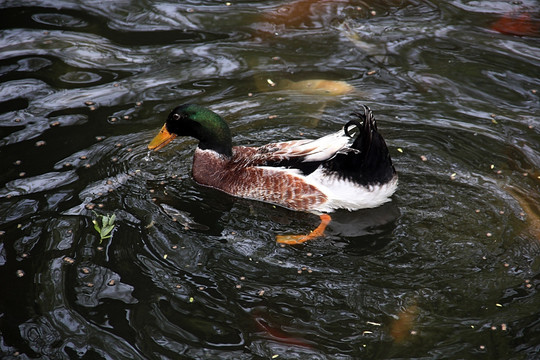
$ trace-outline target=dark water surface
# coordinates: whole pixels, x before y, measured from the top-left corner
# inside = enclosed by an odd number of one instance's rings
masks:
[[[311,1],[296,13],[282,1],[43,1],[7,0],[0,8],[0,358],[35,359],[383,359],[391,358],[536,359],[540,351],[540,45],[537,1],[396,0],[376,1]],[[162,151],[148,155],[146,146],[175,105],[192,102],[207,106],[228,119],[236,144],[260,145],[272,141],[321,136],[338,129],[363,102],[373,109],[401,179],[393,201],[377,209],[336,213],[324,237],[300,246],[281,247],[274,241],[277,234],[304,233],[318,224],[317,216],[236,198],[196,185],[190,175],[195,140],[182,138]],[[315,79],[345,82],[357,90],[347,94],[319,94],[288,83]],[[492,28],[508,13],[527,14],[531,22],[523,35]],[[101,242],[91,220],[107,214],[116,214],[114,236]]]

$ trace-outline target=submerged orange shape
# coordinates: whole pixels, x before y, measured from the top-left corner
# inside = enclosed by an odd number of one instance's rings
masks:
[[[418,309],[417,305],[413,304],[402,311],[398,314],[398,318],[391,324],[390,333],[393,338],[395,342],[399,343],[404,341],[411,335],[411,331],[414,325],[418,313]]]
[[[264,331],[269,338],[278,342],[293,345],[309,348],[311,348],[309,343],[303,339],[299,338],[291,337],[281,331],[271,327],[265,322],[267,321],[257,317],[254,319],[260,329]]]
[[[519,13],[510,13],[506,14],[497,21],[491,26],[491,29],[501,33],[509,35],[526,36],[540,36],[540,20],[532,17],[530,13],[524,12]]]
[[[317,11],[322,11],[316,5],[323,3],[332,3],[347,2],[347,0],[297,0],[282,6],[276,10],[264,14],[263,18],[267,21],[276,25],[281,24],[291,27],[297,27],[305,23],[311,22],[310,21],[309,17],[315,15]]]

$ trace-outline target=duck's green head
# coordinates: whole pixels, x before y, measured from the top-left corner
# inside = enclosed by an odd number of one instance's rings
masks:
[[[228,126],[221,117],[209,109],[193,104],[187,104],[175,108],[169,115],[165,124],[160,131],[147,147],[151,150],[158,150],[162,148],[170,142],[177,136],[190,136],[199,139],[199,148],[213,150],[223,155],[228,156],[232,156],[232,145],[231,134]]]

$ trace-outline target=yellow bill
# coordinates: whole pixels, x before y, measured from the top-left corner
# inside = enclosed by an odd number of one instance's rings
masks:
[[[166,125],[163,125],[163,126],[160,131],[153,139],[148,145],[148,149],[156,151],[164,147],[174,139],[178,136],[177,135],[171,133],[167,130]]]

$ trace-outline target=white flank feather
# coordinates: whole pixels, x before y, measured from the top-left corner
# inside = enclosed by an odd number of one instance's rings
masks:
[[[398,180],[396,177],[386,184],[363,186],[341,178],[335,175],[328,175],[323,169],[319,168],[315,171],[304,178],[305,182],[317,187],[321,191],[328,197],[328,201],[315,210],[325,212],[329,212],[340,208],[350,210],[354,210],[377,207],[389,201],[391,196],[396,191]]]

